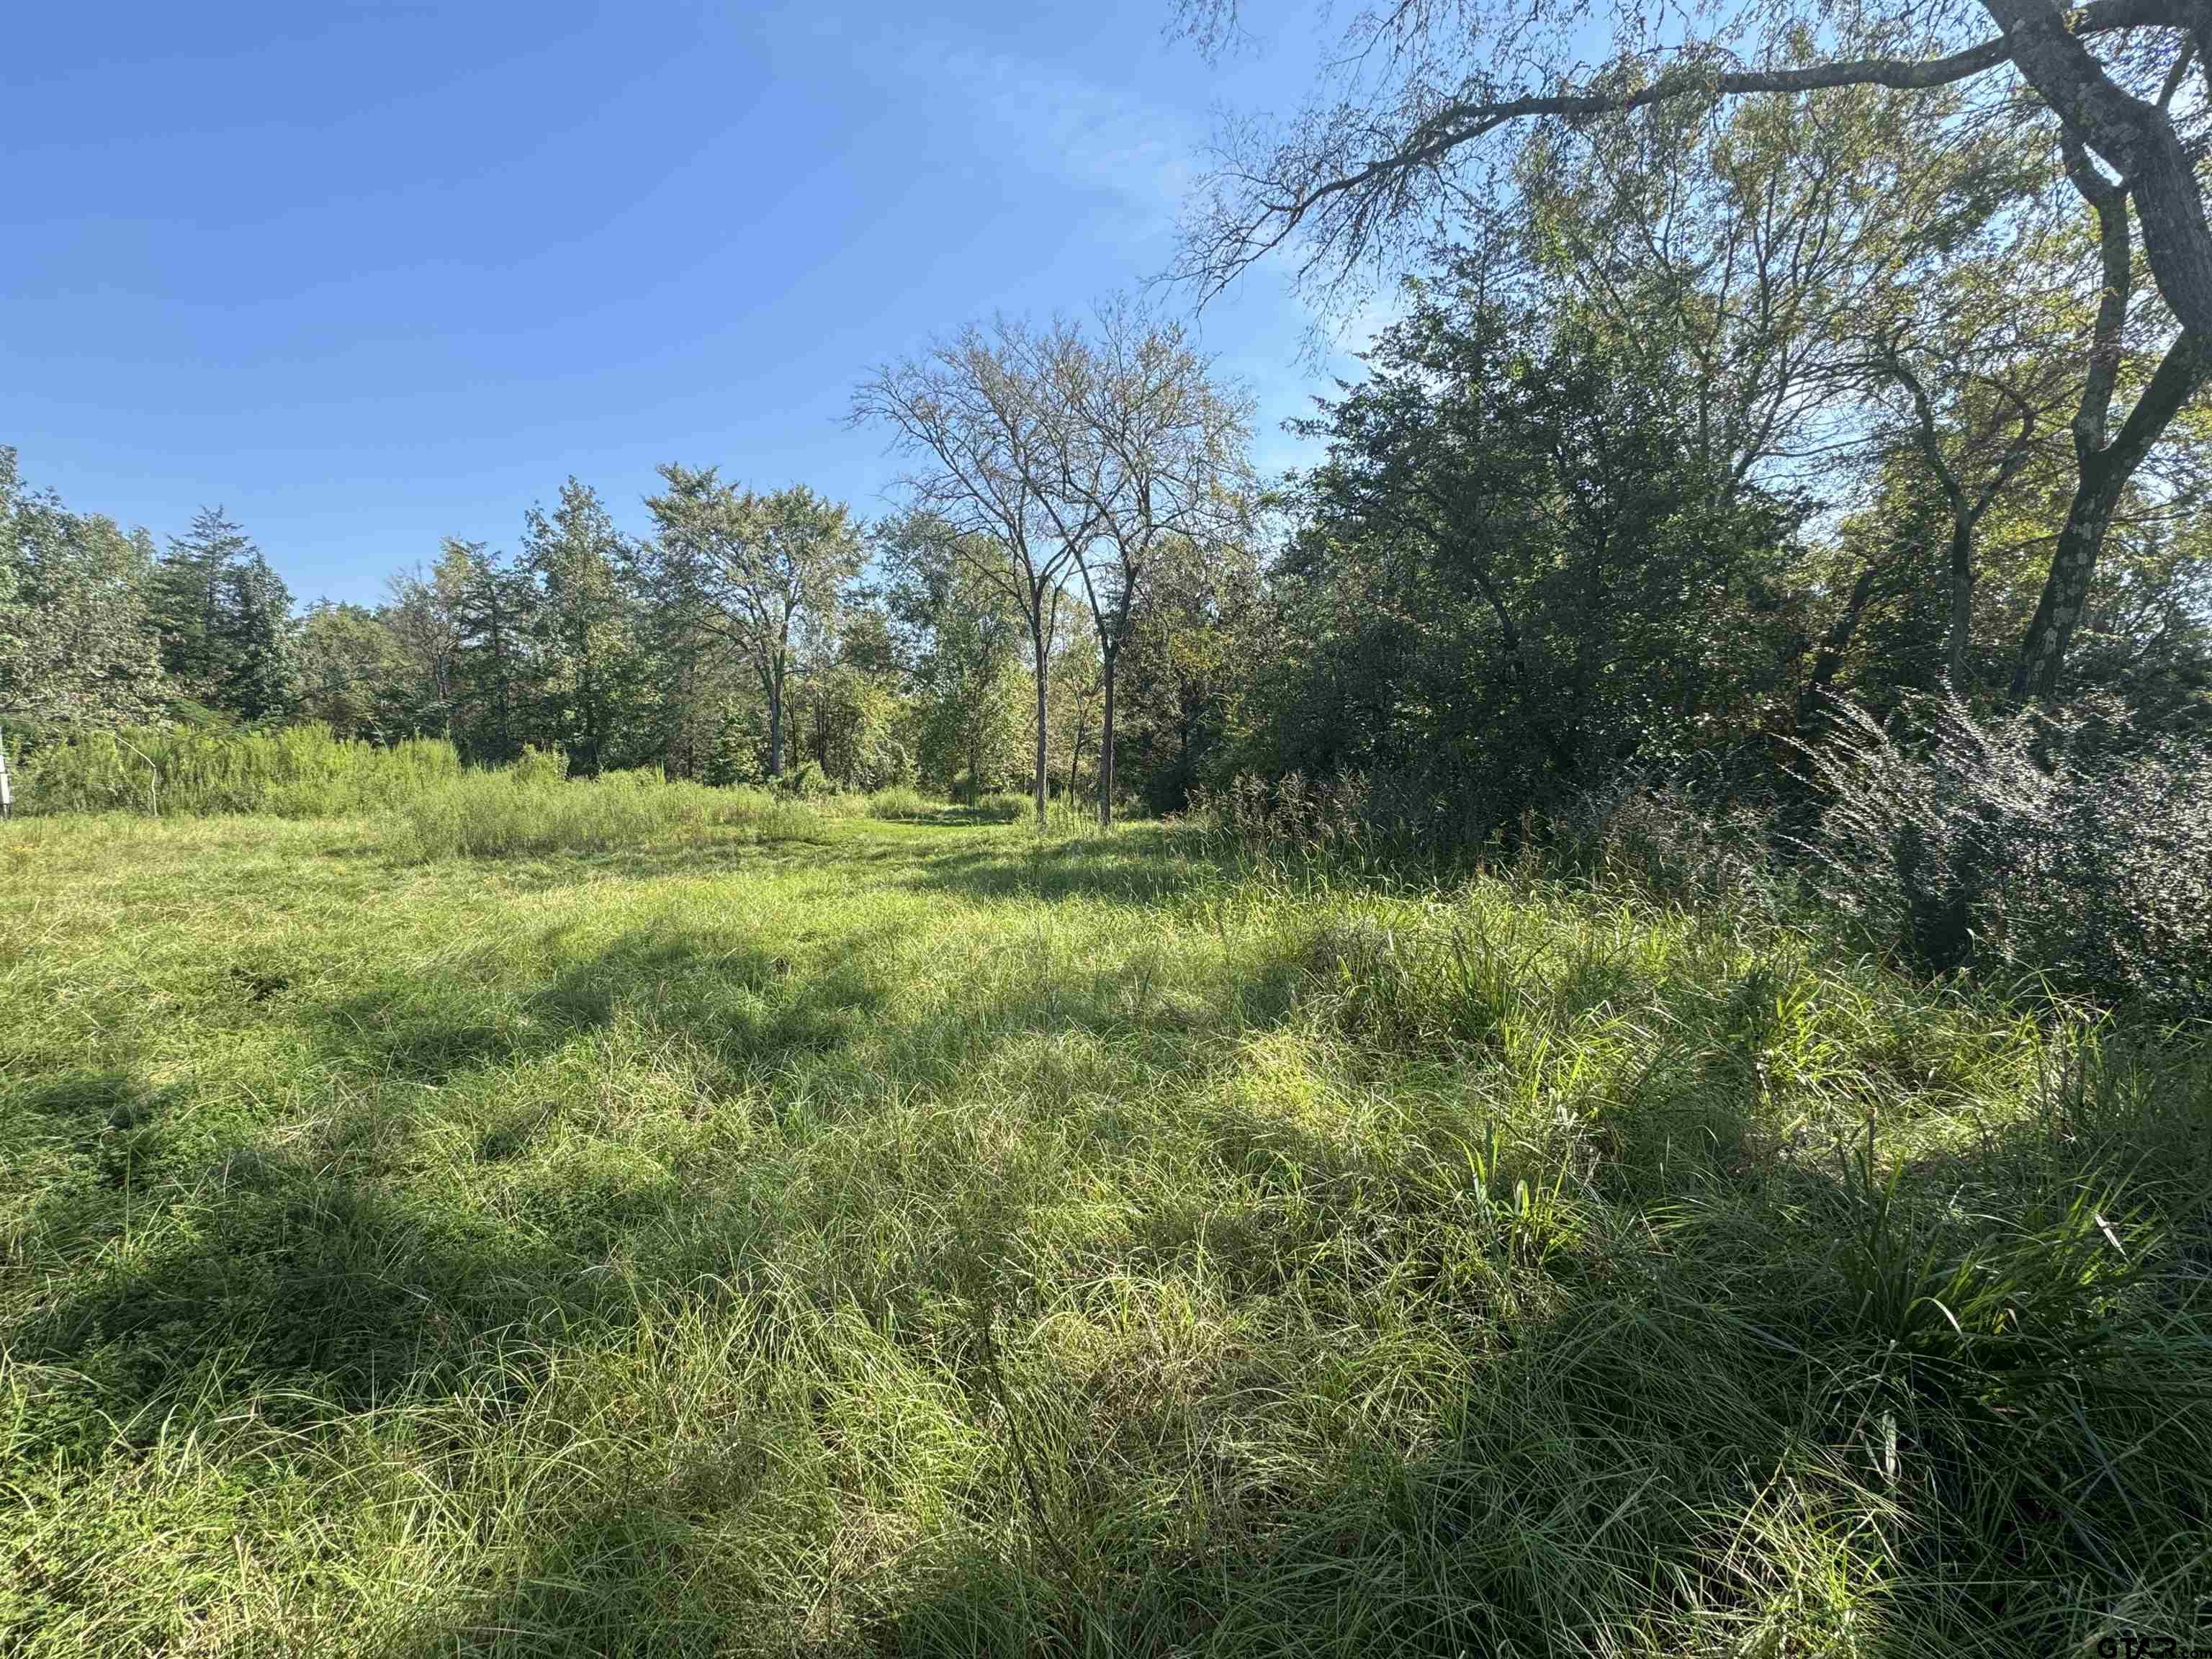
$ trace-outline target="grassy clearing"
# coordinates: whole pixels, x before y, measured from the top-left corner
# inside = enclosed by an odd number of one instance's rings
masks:
[[[1636,1653],[1942,1655],[2083,1651],[2124,1628],[2181,1637],[2210,1593],[2212,1058],[2202,1039],[2132,1040],[1960,990],[1916,988],[1789,931],[1521,884],[1403,895],[1235,882],[1161,830],[1046,841],[1019,827],[818,817],[799,841],[692,822],[573,849],[453,858],[380,820],[38,820],[0,836],[0,1650],[18,1653]]]

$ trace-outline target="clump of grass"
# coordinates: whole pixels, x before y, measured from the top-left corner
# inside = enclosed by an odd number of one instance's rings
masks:
[[[390,816],[389,843],[400,856],[416,859],[590,851],[697,837],[706,833],[763,842],[821,839],[826,833],[826,815],[817,805],[748,788],[715,788],[686,781],[670,781],[652,772],[611,773],[590,780],[550,782],[498,772],[468,774],[414,796]]]
[[[1012,823],[1034,815],[1034,800],[1029,796],[1006,791],[985,793],[976,798],[970,810],[976,817],[993,823]]]
[[[868,817],[881,820],[901,821],[923,821],[939,816],[940,805],[910,787],[892,787],[875,791],[866,797],[866,811]]]

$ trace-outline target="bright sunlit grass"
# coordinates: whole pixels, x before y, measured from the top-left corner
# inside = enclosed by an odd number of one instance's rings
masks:
[[[2212,1360],[2203,1273],[2212,1244],[2212,1059],[2201,1038],[2131,1039],[1964,991],[1917,987],[1805,934],[1733,915],[1492,879],[1431,893],[1234,880],[1169,830],[1050,837],[887,799],[878,815],[611,779],[523,805],[460,779],[401,816],[326,821],[44,819],[0,836],[0,1653],[2021,1653],[2085,1650],[2120,1628],[2181,1634],[2211,1585]]]

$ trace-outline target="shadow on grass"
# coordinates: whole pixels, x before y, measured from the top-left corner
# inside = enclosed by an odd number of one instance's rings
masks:
[[[235,1403],[273,1395],[350,1412],[455,1384],[514,1341],[633,1321],[635,1304],[604,1295],[591,1271],[614,1249],[683,1213],[676,1183],[592,1166],[517,1194],[522,1211],[495,1213],[450,1190],[412,1182],[424,1088],[440,1091],[444,1127],[473,1127],[475,1164],[510,1164],[589,1104],[561,1092],[540,1103],[475,1104],[469,1084],[565,1049],[579,1034],[630,1024],[647,1047],[680,1042],[696,1056],[712,1095],[757,1087],[801,1059],[832,1053],[861,1030],[882,1000],[865,967],[874,936],[860,935],[793,959],[709,933],[672,938],[649,928],[626,934],[496,1008],[411,981],[283,1011],[321,1065],[364,1085],[337,1091],[337,1107],[276,1138],[242,1120],[185,1131],[168,1120],[190,1102],[126,1069],[76,1071],[13,1096],[10,1103],[82,1149],[85,1175],[40,1195],[15,1231],[20,1251],[69,1267],[0,1325],[0,1347],[21,1363],[62,1367],[96,1381],[102,1413],[139,1431],[215,1421]],[[489,951],[454,977],[490,983],[502,964]]]
[[[1222,880],[1217,866],[1187,857],[1167,830],[1139,827],[1104,836],[1040,841],[1009,835],[983,846],[921,855],[921,866],[902,878],[908,888],[948,892],[985,901],[1054,901],[1079,898],[1148,908],[1173,902]]]
[[[780,1645],[795,1652],[1406,1653],[1673,1651],[1997,1654],[2081,1650],[2132,1608],[2142,1629],[2164,1632],[2187,1586],[2181,1529],[2212,1492],[2181,1394],[2203,1347],[2123,1350],[2118,1370],[2006,1380],[1988,1364],[1899,1371],[1892,1337],[1859,1305],[1848,1239],[1858,1211],[1847,1186],[1810,1169],[1753,1193],[1717,1170],[1710,1200],[1607,1231],[1589,1216],[1566,1227],[1540,1268],[1510,1213],[1482,1214],[1420,1170],[1348,1153],[1322,1137],[1229,1111],[1201,1129],[1224,1161],[1261,1176],[1255,1199],[1274,1228],[1240,1238],[1216,1216],[1161,1217],[1129,1254],[1154,1283],[1227,1292],[1249,1319],[1212,1353],[1095,1364],[1022,1298],[1033,1251],[1020,1212],[1052,1199],[1048,1171],[1009,1195],[969,1243],[1011,1292],[1002,1361],[957,1343],[933,1350],[1000,1449],[988,1483],[894,1550],[868,1549],[848,1526],[863,1499],[847,1486],[774,1540],[810,1559],[811,1613],[749,1594],[766,1539],[749,1529],[757,1466],[675,1473],[557,1521],[469,1616],[418,1650],[708,1652],[759,1639],[769,1618],[791,1621]],[[2029,1160],[2060,1186],[2082,1169],[2027,1131],[2021,1143],[1966,1153],[1968,1172],[1995,1182]],[[1908,1168],[1903,1183],[1937,1211],[1958,1161]],[[821,1401],[851,1385],[835,1353],[798,1387]],[[842,1431],[827,1419],[786,1426],[836,1456]],[[2124,1133],[2160,1141],[2187,1128],[2186,1115]]]
[[[133,1241],[117,1249],[134,1196],[88,1180],[41,1251],[53,1276],[0,1334],[11,1358],[89,1378],[92,1392],[40,1400],[30,1419],[51,1455],[120,1462],[107,1422],[135,1445],[252,1416],[283,1429],[434,1398],[495,1417],[526,1407],[556,1355],[642,1339],[671,1307],[714,1319],[731,1285],[771,1284],[818,1318],[781,1363],[799,1400],[774,1463],[577,1447],[592,1497],[534,1511],[466,1616],[422,1633],[421,1652],[705,1652],[757,1642],[771,1617],[801,1652],[1415,1652],[1686,1650],[1992,1653],[2075,1648],[2106,1609],[2172,1605],[2187,1535],[2212,1508],[2212,1462],[2190,1416],[2203,1343],[2136,1341],[2121,1367],[2008,1378],[1978,1353],[1956,1362],[1933,1315],[1920,1321],[1935,1363],[1899,1360],[1899,1333],[1869,1319],[1855,1232],[1869,1217],[1843,1166],[1786,1158],[1765,1119],[1742,1009],[1717,1003],[1675,1067],[1589,1109],[1601,1164],[1546,1190],[1563,1147],[1540,1139],[1476,1174],[1445,1155],[1480,1133],[1480,1097],[1441,1076],[1430,1121],[1368,1146],[1292,1114],[1203,1096],[1125,1128],[1105,1219],[1056,1244],[1073,1152],[1006,1146],[1030,1123],[1097,1136],[1105,1106],[996,1100],[976,1118],[921,1117],[891,1146],[841,1132],[814,1164],[732,1161],[680,1182],[579,1158],[483,1195],[410,1186],[428,1104],[488,1167],[523,1163],[547,1135],[602,1110],[606,1077],[576,1036],[623,1030],[636,1053],[681,1052],[714,1091],[746,1090],[838,1054],[886,1016],[873,959],[918,921],[775,953],[737,931],[638,929],[537,976],[487,946],[427,989],[398,980],[323,1004],[266,1001],[341,1078],[415,1085],[360,1094],[294,1139],[148,1144]],[[2182,1263],[2205,1261],[2209,1094],[2182,1076],[2147,1094],[2123,1079],[2062,1101],[2051,1116],[1908,1164],[1899,1187],[1944,1255],[1962,1194],[2024,1237],[2036,1211],[2120,1165],[2145,1172],[2142,1201]],[[890,1443],[905,1429],[885,1352],[960,1391],[968,1428],[995,1449],[982,1475],[930,1495],[930,1530],[859,1565],[871,1454],[835,1401],[879,1386]],[[909,880],[987,899],[1071,895],[1140,902],[1146,854],[1105,845],[935,854]],[[12,1097],[60,1133],[156,1132],[175,1101],[120,1066],[68,1073]],[[1105,986],[1057,1024],[1153,1042],[1161,1066],[1239,1030],[1226,1010],[1180,1024],[1112,1006]],[[983,1280],[1008,1316],[1006,1370],[997,1376],[944,1309]],[[574,1050],[578,1097],[472,1098],[480,1079]],[[2204,1323],[2201,1273],[2112,1313],[2136,1335]],[[1018,1000],[969,1010],[963,1042],[1047,1028],[1045,1007]],[[1629,996],[1610,968],[1568,988],[1578,1006]],[[1285,963],[1261,1000],[1266,1022],[1288,1017],[1297,969]],[[842,1352],[823,1333],[853,1315],[877,1346]],[[1132,1346],[1091,1364],[1082,1342],[1129,1333]],[[810,1565],[761,1589],[776,1551]],[[1909,1294],[1923,1254],[1893,1257]]]
[[[2203,1284],[2175,1310],[2112,1287],[2088,1294],[2060,1251],[2015,1281],[2002,1326],[1965,1333],[1929,1310],[1902,1328],[1867,1297],[1869,1280],[1892,1270],[1927,1293],[1977,1237],[2000,1264],[2124,1152],[2172,1151],[2185,1170],[2155,1182],[2149,1238],[2177,1223],[2203,1241],[2203,1109],[2141,1112],[2108,1102],[2102,1127],[2081,1136],[2030,1124],[1965,1151],[1909,1162],[1885,1214],[1843,1168],[1778,1168],[1753,1188],[1735,1170],[1709,1169],[1704,1192],[1641,1216],[1569,1218],[1539,1273],[1510,1210],[1481,1218],[1431,1184],[1333,1151],[1326,1140],[1231,1115],[1214,1128],[1223,1155],[1295,1176],[1249,1237],[1211,1218],[1200,1246],[1243,1305],[1300,1310],[1277,1344],[1241,1346],[1197,1387],[1147,1386],[1115,1366],[1072,1372],[1042,1344],[1027,1350],[1015,1394],[1040,1454],[1003,1529],[978,1528],[927,1570],[870,1633],[881,1651],[1409,1653],[1669,1651],[2014,1654],[2084,1650],[2123,1627],[2188,1640],[2206,1584],[2203,1549],[2184,1540],[2212,1497]],[[1350,1275],[1316,1304],[1279,1265],[1334,1258]],[[2003,1210],[1961,1222],[1960,1181]],[[1171,1260],[1194,1243],[1166,1226],[1151,1245]],[[1886,1255],[1884,1226],[1916,1248]],[[2103,1332],[2081,1322],[2108,1295]],[[1429,1430],[1392,1425],[1409,1405]]]

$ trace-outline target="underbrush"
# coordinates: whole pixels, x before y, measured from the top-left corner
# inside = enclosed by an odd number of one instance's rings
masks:
[[[1823,738],[1799,748],[1802,775],[1753,797],[1696,790],[1663,774],[1628,772],[1510,825],[1425,847],[1362,778],[1239,777],[1220,791],[1196,793],[1185,825],[1210,854],[1267,881],[1377,882],[1418,887],[1468,871],[1502,872],[1526,883],[1560,878],[1653,902],[1819,926],[1837,950],[1870,951],[1930,980],[1964,972],[1990,986],[2034,986],[2044,997],[2085,999],[2136,1020],[2212,1019],[2212,759],[2199,734],[2138,730],[2124,708],[2089,699],[2076,708],[1983,718],[1951,697],[1910,702],[1887,727],[1845,702],[1831,706]]]
[[[2059,986],[2173,1018],[2212,1018],[2212,759],[2201,743],[2136,730],[2124,708],[2092,701],[2069,711],[2028,710],[2002,720],[1980,720],[1954,697],[1912,707],[1906,732],[1894,734],[1850,705],[1838,706],[1832,738],[1806,751],[1808,768],[1828,805],[1808,845],[1814,882],[1826,899],[1922,969],[1939,973],[1964,969],[2045,976]]]
[[[975,816],[987,822],[1012,823],[1034,816],[1035,804],[1032,796],[1001,791],[984,793],[976,798],[971,809]]]

